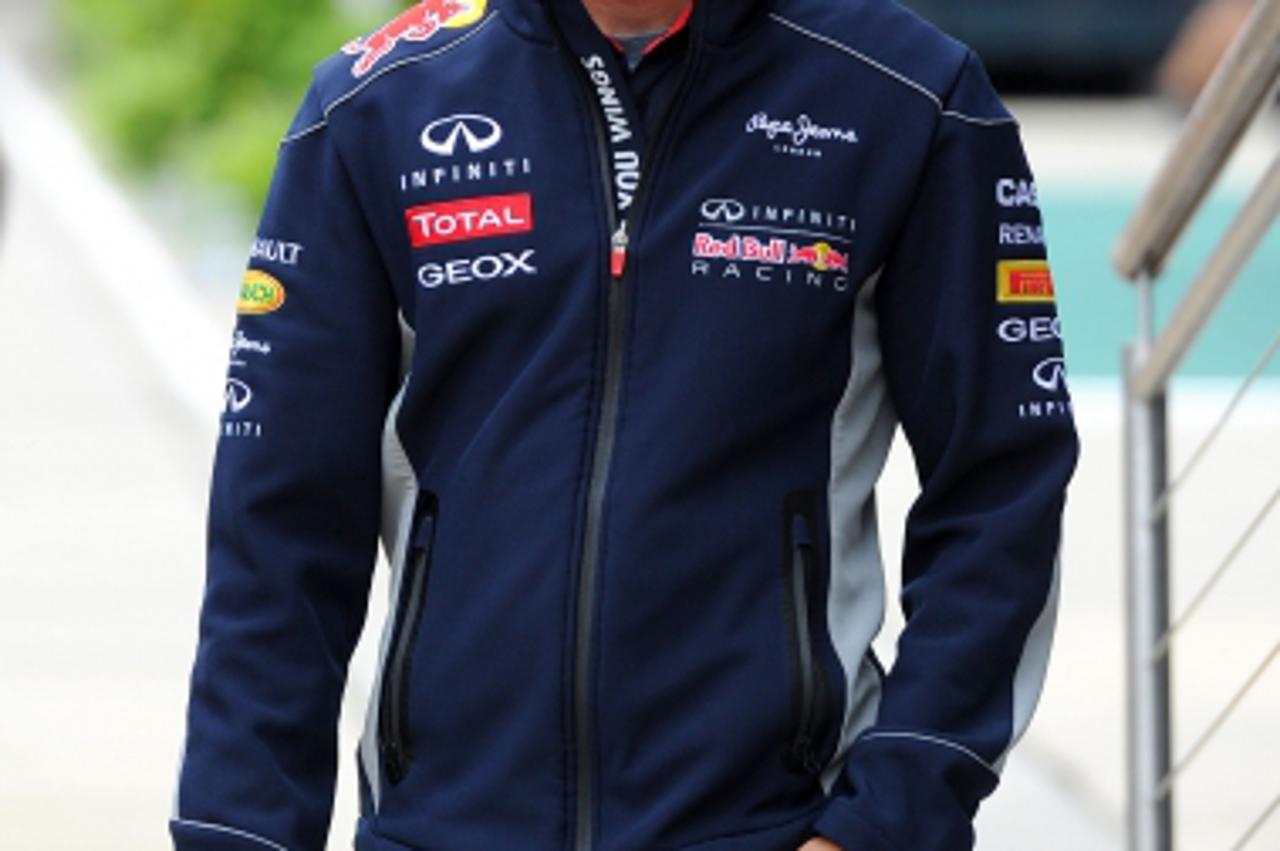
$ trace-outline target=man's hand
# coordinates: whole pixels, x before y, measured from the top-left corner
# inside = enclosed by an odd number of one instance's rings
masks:
[[[797,851],[841,851],[840,847],[826,838],[820,837],[816,837],[803,844]]]

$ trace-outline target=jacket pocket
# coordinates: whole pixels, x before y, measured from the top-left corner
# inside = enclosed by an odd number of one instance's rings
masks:
[[[827,684],[819,654],[821,643],[818,639],[824,620],[822,593],[823,587],[820,554],[815,532],[817,525],[817,500],[813,491],[800,491],[787,494],[783,509],[785,546],[783,579],[785,588],[787,640],[790,664],[790,726],[784,745],[784,759],[789,769],[798,773],[818,775],[825,765],[821,750],[829,716]]]
[[[427,586],[433,548],[437,505],[435,495],[423,491],[419,496],[408,550],[395,609],[395,624],[386,659],[380,694],[378,720],[378,740],[382,766],[389,784],[396,785],[405,777],[412,759],[412,746],[407,727],[410,676],[413,652],[425,607]]]

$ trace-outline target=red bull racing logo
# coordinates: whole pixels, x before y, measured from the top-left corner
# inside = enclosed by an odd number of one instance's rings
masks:
[[[699,223],[693,235],[691,273],[694,277],[715,278],[726,280],[754,280],[842,293],[851,291],[850,276],[854,272],[851,248],[858,222],[852,215],[804,206],[743,201],[732,197],[711,197],[704,200],[697,210]]]
[[[696,234],[693,247],[693,255],[697,258],[755,262],[778,265],[805,266],[820,272],[836,272],[847,273],[849,269],[849,254],[839,251],[824,241],[806,245],[794,243],[781,238],[763,239],[752,236],[735,235],[722,239],[708,233],[702,232]]]
[[[352,75],[358,78],[367,74],[402,42],[425,42],[443,28],[458,28],[472,25],[483,13],[486,0],[424,0],[370,34],[353,40],[343,47],[344,54],[358,57],[352,68]]]
[[[726,279],[752,278],[767,283],[797,284],[840,292],[849,291],[850,253],[835,248],[824,239],[810,243],[800,243],[779,236],[767,235],[736,234],[720,237],[706,231],[695,233],[692,249],[692,274],[696,277],[716,276]]]

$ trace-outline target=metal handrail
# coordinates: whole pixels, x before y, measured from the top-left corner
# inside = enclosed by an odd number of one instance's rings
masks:
[[[1264,506],[1254,517],[1195,595],[1179,617],[1172,623],[1152,646],[1151,655],[1156,658],[1166,655],[1173,638],[1178,632],[1182,630],[1202,604],[1207,600],[1219,581],[1223,578],[1274,508],[1280,503],[1280,487],[1278,487]]]
[[[1280,214],[1280,155],[1278,155],[1197,278],[1158,338],[1134,379],[1132,391],[1141,399],[1149,400],[1165,385],[1202,331],[1226,293],[1257,249]],[[1276,52],[1280,56],[1280,33],[1277,33]]]
[[[1231,851],[1241,851],[1259,831],[1268,820],[1280,807],[1280,795],[1277,795],[1265,810],[1260,814],[1236,843],[1232,847]]]
[[[1113,252],[1118,271],[1137,283],[1137,335],[1124,354],[1127,630],[1126,634],[1128,838],[1129,851],[1171,851],[1174,845],[1173,804],[1176,778],[1216,733],[1280,652],[1278,644],[1178,765],[1172,765],[1170,640],[1229,568],[1258,524],[1251,525],[1180,619],[1170,627],[1169,498],[1217,435],[1259,371],[1251,375],[1211,434],[1172,486],[1168,480],[1167,386],[1172,375],[1280,213],[1280,156],[1275,160],[1161,334],[1155,330],[1154,280],[1280,75],[1280,0],[1258,0],[1248,21],[1193,110],[1181,137]],[[1246,843],[1277,808],[1274,801],[1237,845]],[[1274,495],[1257,520],[1257,524],[1276,506]]]
[[[1264,659],[1252,672],[1245,682],[1236,692],[1179,762],[1162,779],[1156,790],[1156,797],[1163,797],[1170,792],[1178,776],[1187,768],[1219,730],[1280,654],[1280,642],[1277,642]]]
[[[1280,76],[1280,0],[1258,0],[1243,29],[1192,110],[1182,134],[1113,252],[1113,264],[1126,279],[1135,280],[1144,272],[1154,276],[1162,271],[1165,261]]]
[[[1169,503],[1175,493],[1182,488],[1223,432],[1251,388],[1264,373],[1271,362],[1280,351],[1280,334],[1277,334],[1262,356],[1251,370],[1244,382],[1238,389],[1208,434],[1200,443],[1182,469],[1168,485],[1155,504],[1154,510],[1155,516],[1160,516],[1168,509]]]

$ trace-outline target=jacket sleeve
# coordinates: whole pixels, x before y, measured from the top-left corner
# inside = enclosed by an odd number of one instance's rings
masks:
[[[270,848],[315,849],[325,846],[335,784],[337,723],[349,659],[362,627],[378,537],[381,432],[398,366],[399,325],[387,273],[314,95],[310,93],[280,151],[259,234],[241,290],[209,503],[206,583],[187,717],[187,732],[170,830],[178,851],[226,851]]]
[[[921,490],[906,521],[901,602],[906,619],[895,662],[886,676],[876,720],[854,742],[830,803],[815,828],[847,851],[956,851],[974,846],[973,819],[980,801],[995,789],[1005,756],[1025,729],[1042,689],[1056,613],[1061,512],[1078,451],[1036,195],[1016,125],[1000,103],[971,53],[940,115],[931,153],[907,219],[878,282],[875,296],[886,381],[915,460]]]

